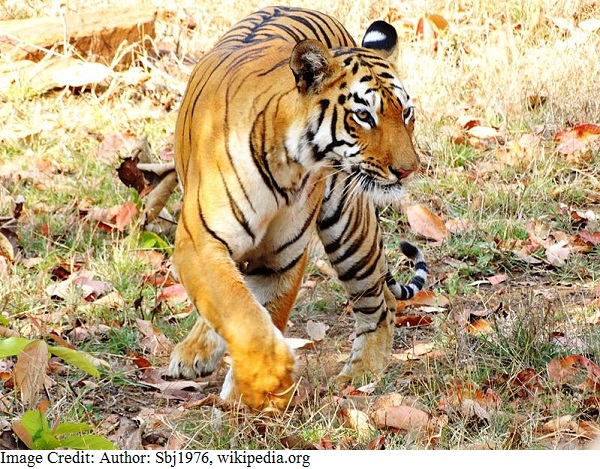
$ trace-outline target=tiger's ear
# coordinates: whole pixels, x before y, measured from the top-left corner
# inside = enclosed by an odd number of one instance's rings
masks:
[[[398,37],[396,29],[390,24],[384,21],[379,20],[372,23],[367,30],[362,42],[362,47],[368,48],[373,50],[392,63],[395,63],[398,55]]]
[[[318,87],[326,78],[332,74],[335,69],[335,63],[333,57],[327,48],[321,42],[314,40],[304,40],[297,43],[292,52],[289,64],[295,78],[297,89],[303,94]]]

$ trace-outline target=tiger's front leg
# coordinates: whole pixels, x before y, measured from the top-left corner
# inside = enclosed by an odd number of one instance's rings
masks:
[[[192,204],[191,210],[185,203],[177,230],[174,263],[188,294],[206,321],[225,342],[233,361],[232,384],[227,397],[240,397],[248,406],[256,409],[285,408],[293,393],[295,362],[293,352],[283,339],[281,332],[275,326],[268,311],[256,299],[227,251],[227,247],[203,228],[198,209]],[[198,352],[203,346],[195,342],[204,336],[196,334],[204,326],[200,325],[175,351],[171,363],[171,369],[194,369],[194,362],[199,358]],[[188,229],[194,216],[196,229],[193,233]]]
[[[375,205],[363,193],[353,194],[348,179],[334,175],[328,180],[326,192],[317,223],[318,233],[331,263],[347,292],[352,303],[355,321],[355,338],[350,355],[339,376],[343,382],[369,374],[379,374],[386,368],[391,354],[396,301],[385,282],[387,267]]]

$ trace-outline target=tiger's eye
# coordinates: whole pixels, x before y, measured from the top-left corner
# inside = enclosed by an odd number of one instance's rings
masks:
[[[370,118],[371,117],[369,112],[367,111],[361,110],[363,111],[357,111],[355,114],[358,118],[359,119],[363,121],[368,122]]]

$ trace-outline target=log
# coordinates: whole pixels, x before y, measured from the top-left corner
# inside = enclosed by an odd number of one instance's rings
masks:
[[[155,34],[156,7],[144,1],[133,6],[111,7],[104,10],[89,10],[57,17],[43,17],[18,20],[0,21],[0,57],[10,61],[27,60],[37,62],[51,53],[70,56],[75,52],[85,60],[99,62],[108,65],[120,64],[125,66],[134,60],[137,53],[136,48],[127,46],[139,43],[145,49],[150,47]]]

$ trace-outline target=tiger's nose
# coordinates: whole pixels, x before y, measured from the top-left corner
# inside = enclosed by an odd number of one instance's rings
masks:
[[[391,174],[393,174],[399,180],[405,179],[406,178],[415,171],[411,169],[407,170],[399,168],[398,169],[392,168],[390,165],[388,168]]]

